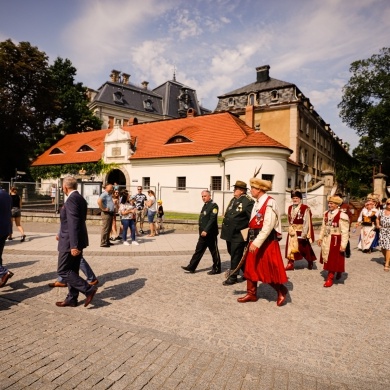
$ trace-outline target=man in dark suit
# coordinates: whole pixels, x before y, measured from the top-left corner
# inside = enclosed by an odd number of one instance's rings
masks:
[[[208,272],[209,275],[220,274],[221,272],[221,261],[217,243],[217,238],[219,233],[218,228],[218,205],[212,201],[210,191],[204,190],[201,194],[204,203],[199,218],[199,236],[195,251],[188,266],[182,266],[183,269],[191,273],[194,273],[206,249],[209,248],[211,254],[213,259],[213,265],[212,270]]]
[[[12,203],[11,196],[7,192],[0,188],[0,287],[4,287],[7,282],[14,274],[5,267],[3,265],[2,255],[7,237],[12,233],[12,220],[11,213]]]
[[[64,301],[56,302],[56,306],[63,307],[69,306],[73,307],[77,306],[79,291],[86,295],[86,300],[83,306],[88,306],[91,302],[97,290],[97,288],[88,284],[86,281],[79,276],[80,263],[83,249],[89,245],[86,225],[87,207],[87,203],[83,197],[77,192],[77,180],[73,177],[67,176],[63,181],[63,191],[67,198],[63,206],[60,211],[60,231],[58,235],[58,249],[59,253],[58,262],[58,274],[68,286],[68,294]]]
[[[222,239],[226,240],[228,253],[231,257],[231,266],[230,268],[232,271],[236,269],[243,255],[247,242],[243,237],[241,230],[248,228],[249,221],[251,216],[252,209],[255,201],[246,194],[248,188],[245,182],[237,180],[234,186],[234,196],[231,200],[226,210],[222,224],[221,237]],[[224,285],[231,285],[237,283],[237,277],[239,270],[238,270],[228,277],[230,278],[223,282]]]

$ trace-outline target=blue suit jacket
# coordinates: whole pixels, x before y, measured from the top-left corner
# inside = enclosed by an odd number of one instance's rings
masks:
[[[7,192],[2,189],[0,189],[0,236],[4,237],[10,235],[12,231],[11,211],[12,205],[12,201],[11,197]]]
[[[87,201],[75,190],[67,199],[60,211],[60,222],[61,220],[58,247],[58,252],[70,252],[71,249],[76,248],[80,250],[88,246],[88,234],[86,225],[87,207]]]

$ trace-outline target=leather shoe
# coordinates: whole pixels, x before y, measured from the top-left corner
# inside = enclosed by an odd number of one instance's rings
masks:
[[[64,300],[65,301],[56,302],[56,306],[61,307],[75,307],[77,306],[77,302]]]
[[[98,279],[96,279],[90,282],[87,283],[92,286],[99,284],[97,283],[99,283]]]
[[[105,244],[107,245],[100,245],[100,247],[107,248],[108,248],[112,245]]]
[[[221,270],[215,270],[213,269],[208,272],[206,273],[209,275],[213,275],[222,273],[221,272]]]
[[[190,266],[181,266],[182,269],[191,273],[195,273],[195,270],[193,270],[190,268],[188,267]]]
[[[56,281],[57,282],[51,283],[49,283],[49,287],[53,288],[56,287],[67,287],[67,284]]]
[[[232,285],[237,283],[237,278],[233,278],[229,277],[230,278],[226,280],[221,284],[226,285]]]
[[[15,274],[10,271],[8,271],[1,279],[0,284],[0,288],[3,287],[4,287],[8,280],[9,279]]]
[[[84,304],[84,307],[87,307],[91,302],[94,297],[95,293],[96,295],[97,289],[98,288],[94,288],[90,294],[88,296],[87,294],[86,300]]]

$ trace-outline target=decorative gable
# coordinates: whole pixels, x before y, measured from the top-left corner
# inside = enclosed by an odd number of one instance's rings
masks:
[[[122,163],[128,161],[131,156],[134,152],[131,148],[131,138],[130,131],[125,130],[118,124],[116,124],[113,129],[110,133],[106,134],[104,141],[104,153],[103,158],[106,163]]]

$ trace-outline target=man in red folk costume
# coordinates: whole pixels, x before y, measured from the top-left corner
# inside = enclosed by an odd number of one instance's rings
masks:
[[[237,300],[242,303],[253,301],[257,301],[257,281],[270,284],[278,293],[277,302],[277,306],[282,306],[285,302],[288,289],[283,285],[288,281],[283,262],[278,241],[281,236],[281,227],[279,211],[276,201],[265,192],[272,190],[272,182],[255,178],[250,179],[251,195],[255,200],[249,224],[249,249],[246,258],[246,262],[244,276],[247,280],[247,295]]]
[[[328,271],[327,279],[324,284],[324,287],[330,287],[334,284],[334,279],[339,280],[345,270],[345,251],[349,237],[349,219],[347,214],[339,209],[343,202],[342,198],[335,196],[331,196],[328,201],[328,209],[324,214],[322,225],[317,243],[321,248],[320,262],[323,264],[323,269]]]
[[[314,231],[312,221],[312,215],[309,206],[302,204],[302,194],[298,191],[293,191],[291,194],[293,204],[288,208],[288,217],[289,227],[286,244],[285,256],[288,260],[288,263],[286,267],[286,271],[294,270],[294,263],[296,260],[300,260],[304,258],[308,261],[308,269],[313,270],[313,261],[317,260],[310,243],[314,241]]]

